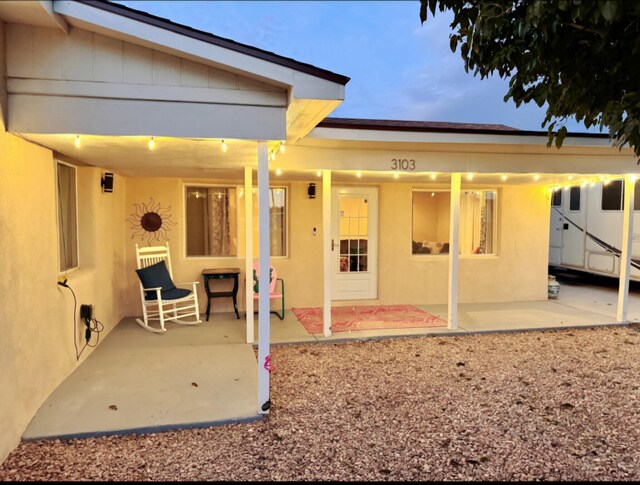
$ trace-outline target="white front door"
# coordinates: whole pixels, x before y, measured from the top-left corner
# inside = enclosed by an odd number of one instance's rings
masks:
[[[377,298],[377,248],[378,189],[374,187],[333,187],[332,192],[332,299],[337,300],[370,299]]]

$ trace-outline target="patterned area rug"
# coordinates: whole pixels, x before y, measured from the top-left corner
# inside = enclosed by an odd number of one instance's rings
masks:
[[[379,305],[377,306],[356,306],[336,307],[332,308],[332,332],[347,332],[352,331],[415,328],[446,327],[446,322],[437,316],[428,313],[412,305]],[[313,308],[292,308],[293,312],[304,327],[311,334],[323,334],[323,324],[322,307]]]

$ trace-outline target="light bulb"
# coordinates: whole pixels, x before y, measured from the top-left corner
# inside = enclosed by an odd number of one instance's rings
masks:
[[[76,135],[76,137],[74,141],[74,144],[76,148],[80,148],[81,144],[80,136],[78,135]]]
[[[322,171],[320,170],[319,169],[316,173],[317,176],[320,177],[322,176]]]
[[[156,143],[154,139],[154,137],[151,137],[148,143],[148,149],[150,150],[154,150],[156,147]]]
[[[399,178],[399,175],[397,171],[395,172],[394,173],[394,178],[397,179]]]
[[[276,157],[275,152],[271,152],[270,155],[270,160],[275,160]]]
[[[285,148],[284,141],[282,141],[280,145],[280,153],[285,153],[286,149]]]
[[[503,181],[506,181],[508,178],[509,177],[505,174],[504,173],[501,177],[502,182]]]
[[[223,139],[221,142],[221,147],[222,152],[226,153],[228,149],[227,145]]]
[[[276,175],[280,176],[282,174],[282,170],[279,168],[277,168],[275,174],[276,172]]]
[[[473,180],[473,175],[474,177],[473,173],[468,173],[466,179],[467,177],[468,182],[469,181]]]
[[[573,175],[569,175],[568,178],[568,180],[571,180],[569,181],[573,180]]]
[[[362,177],[362,175],[360,171],[359,170],[356,174],[357,177],[360,178]]]
[[[534,181],[538,181],[540,179],[540,175],[539,174],[535,174],[533,178],[534,178]]]
[[[433,181],[434,180],[436,179],[436,175],[435,173],[431,173],[430,177]]]

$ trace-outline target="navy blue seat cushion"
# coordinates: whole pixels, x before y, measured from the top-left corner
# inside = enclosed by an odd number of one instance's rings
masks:
[[[163,301],[172,300],[183,298],[187,296],[191,293],[191,290],[178,288],[175,288],[167,290],[161,290],[161,297]],[[157,298],[157,294],[154,290],[149,292],[146,292],[145,299],[149,301],[156,300]]]
[[[160,287],[163,291],[175,289],[176,287],[172,280],[168,270],[164,261],[161,261],[157,263],[141,269],[137,269],[136,272],[142,284],[143,288],[153,288]]]

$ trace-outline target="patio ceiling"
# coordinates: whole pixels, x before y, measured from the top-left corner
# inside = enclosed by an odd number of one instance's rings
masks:
[[[76,135],[64,134],[21,134],[22,137],[53,150],[78,163],[99,167],[125,176],[136,177],[144,176],[207,179],[242,179],[244,166],[257,167],[257,150],[255,141],[226,139],[227,151],[222,152],[222,139],[191,139],[164,137],[154,137],[155,147],[152,151],[148,146],[150,137],[135,136],[129,137],[117,137],[80,135],[80,147],[75,147]],[[584,174],[562,173],[517,173],[502,172],[465,174],[462,179],[463,186],[519,184],[532,184],[559,187],[612,179],[621,175],[601,173]],[[333,182],[361,184],[366,183],[403,182],[448,186],[450,178],[447,172],[396,172],[389,170],[359,170],[346,168],[332,170]],[[300,180],[321,180],[320,170],[326,167],[303,165],[298,147],[286,145],[285,155],[279,152],[280,141],[271,141],[268,149],[276,153],[276,159],[270,162],[273,179]]]

